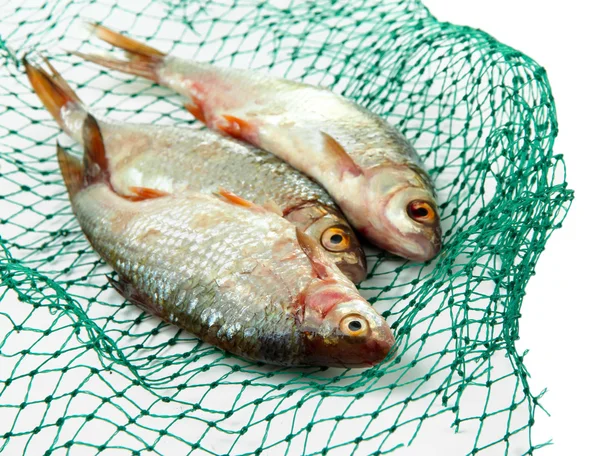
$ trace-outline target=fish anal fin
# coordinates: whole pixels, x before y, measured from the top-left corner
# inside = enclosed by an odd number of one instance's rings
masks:
[[[127,300],[140,307],[145,311],[162,319],[162,313],[160,308],[154,303],[151,300],[147,295],[137,290],[133,284],[120,276],[118,279],[114,279],[109,276],[106,276],[108,281],[115,289],[120,294]]]
[[[237,139],[251,143],[255,143],[256,127],[249,122],[232,115],[224,114],[221,121],[217,123],[217,128],[224,133]]]
[[[296,235],[300,246],[310,261],[313,269],[313,270],[318,278],[325,279],[331,276],[331,272],[327,263],[328,260],[324,251],[322,250],[314,239],[296,227]]]
[[[129,190],[135,195],[125,196],[125,198],[131,201],[140,201],[168,196],[170,193],[159,190],[145,187],[130,187]]]
[[[331,136],[325,132],[321,131],[323,138],[325,151],[331,156],[334,157],[340,167],[341,174],[348,173],[354,176],[358,176],[364,173],[362,170],[347,153],[341,144]]]
[[[62,176],[68,191],[69,195],[71,198],[83,187],[84,179],[83,166],[80,160],[66,152],[57,141],[57,157]]]
[[[196,101],[192,101],[194,102],[189,102],[184,104],[184,107],[198,120],[206,124],[206,116],[204,108],[203,109],[202,104]]]

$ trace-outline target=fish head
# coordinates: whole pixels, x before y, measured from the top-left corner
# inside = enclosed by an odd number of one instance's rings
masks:
[[[358,293],[347,288],[341,284],[329,281],[323,281],[313,286],[304,297],[304,317],[300,327],[306,350],[307,364],[337,367],[369,367],[381,362],[389,353],[394,344],[395,340],[388,324]]]
[[[432,258],[441,250],[441,230],[439,212],[429,178],[426,173],[415,165],[407,164],[405,165],[383,166],[372,169],[368,177],[367,208],[371,215],[368,225],[362,227],[361,231],[378,246],[407,259],[418,261],[426,261]]]
[[[367,266],[365,254],[356,235],[343,215],[334,207],[314,201],[311,201],[285,213],[285,217],[305,233],[318,241],[320,245],[343,273],[355,283],[361,282],[367,274]]]

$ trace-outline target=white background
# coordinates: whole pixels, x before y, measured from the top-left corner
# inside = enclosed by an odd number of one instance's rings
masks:
[[[501,41],[529,55],[546,69],[555,96],[559,125],[559,132],[554,151],[565,155],[569,187],[575,190],[575,201],[562,229],[553,234],[529,284],[522,309],[519,349],[531,349],[526,358],[533,391],[549,388],[541,404],[553,415],[549,419],[539,410],[534,428],[534,442],[551,438],[555,444],[539,452],[545,455],[600,455],[600,382],[598,365],[600,361],[600,285],[599,249],[600,147],[598,136],[600,129],[600,8],[596,1],[514,0],[493,1],[469,0],[423,0],[433,15],[441,20],[482,29]]]
[[[532,377],[530,383],[534,392],[549,388],[541,404],[553,415],[549,419],[538,409],[533,441],[540,443],[552,438],[555,444],[540,451],[541,455],[600,455],[600,382],[597,376],[600,344],[596,341],[600,322],[600,282],[598,262],[600,227],[599,207],[600,191],[600,146],[596,139],[600,118],[600,33],[600,7],[594,5],[594,0],[565,2],[537,0],[423,0],[433,14],[440,19],[485,30],[499,40],[531,56],[546,68],[556,101],[560,131],[554,151],[565,155],[569,186],[576,194],[575,201],[562,229],[553,234],[530,282],[522,309],[519,350],[531,349],[525,361]]]

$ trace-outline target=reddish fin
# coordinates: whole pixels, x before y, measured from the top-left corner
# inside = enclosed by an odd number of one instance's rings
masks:
[[[25,68],[26,73],[34,90],[46,108],[58,123],[67,133],[71,134],[62,119],[61,114],[62,108],[70,104],[83,109],[81,102],[75,93],[53,66],[49,64],[48,59],[43,59],[51,70],[52,75],[42,68],[29,63],[27,59],[23,58],[22,62]]]
[[[86,60],[108,68],[143,77],[158,82],[158,77],[157,70],[162,64],[166,54],[142,43],[118,33],[98,24],[89,24],[90,30],[100,39],[114,46],[122,49],[126,52],[127,60],[123,60],[115,58],[98,55],[81,53],[76,51],[70,51],[70,53]]]
[[[82,104],[82,102],[78,96],[62,76],[51,63],[46,56],[40,56],[52,74],[52,79],[66,94],[70,99],[79,104]]]
[[[74,55],[85,60],[107,68],[138,76],[151,80],[155,82],[159,82],[157,71],[158,68],[162,62],[158,62],[152,59],[148,60],[137,58],[134,60],[126,60],[94,54],[88,54],[75,51],[67,51],[69,54]]]
[[[336,158],[341,168],[341,175],[347,172],[355,176],[363,174],[362,170],[347,153],[343,147],[331,136],[325,132],[321,132],[323,137],[325,150],[330,154]]]
[[[230,203],[243,207],[263,210],[265,209],[235,194],[223,189],[218,189],[220,190],[216,193]]]
[[[302,231],[298,228],[296,228],[296,233],[297,239],[302,249],[309,259],[312,265],[314,271],[317,276],[322,279],[328,278],[332,275],[328,263],[329,261],[324,251],[322,250],[314,239]]]
[[[226,134],[237,139],[253,143],[252,139],[257,129],[250,123],[245,120],[238,118],[234,116],[225,114],[226,115],[222,115],[224,122],[222,121],[217,124],[217,128]]]
[[[88,23],[88,26],[93,33],[100,39],[110,44],[115,47],[121,48],[129,53],[147,57],[164,57],[166,54],[158,50],[110,29],[97,23],[96,24]]]
[[[109,282],[125,299],[140,307],[145,311],[162,319],[162,313],[159,307],[150,300],[148,296],[140,292],[128,281],[120,277],[116,280],[108,276],[106,276]]]
[[[57,141],[57,157],[62,176],[68,191],[70,198],[71,198],[84,186],[84,179],[83,166],[80,160],[66,152]]]
[[[128,189],[136,195],[130,196],[125,196],[125,198],[131,201],[140,201],[148,199],[152,199],[167,196],[170,194],[160,190],[144,187],[131,187]]]
[[[193,102],[185,103],[184,105],[187,110],[198,120],[206,124],[206,116],[203,107],[196,101],[197,102]]]
[[[84,156],[83,160],[85,172],[85,181],[86,185],[100,181],[109,182],[108,160],[106,154],[104,143],[98,122],[91,114],[88,114],[84,122],[82,135],[84,147]]]

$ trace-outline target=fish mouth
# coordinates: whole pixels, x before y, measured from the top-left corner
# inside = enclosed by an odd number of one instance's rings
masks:
[[[425,262],[435,257],[441,249],[441,240],[439,235],[435,235],[432,240],[429,236],[423,235],[407,235],[405,238],[404,245],[400,248],[390,249],[390,252],[416,262]]]

